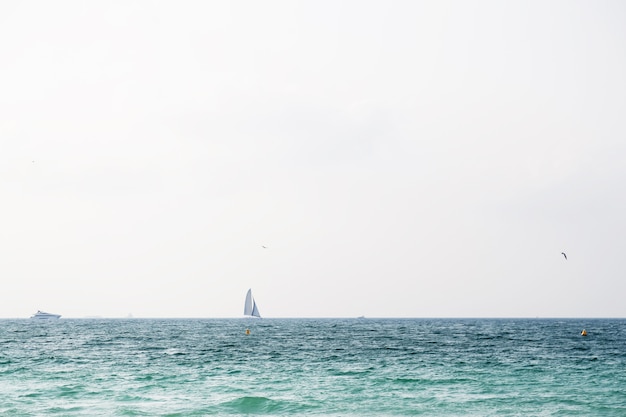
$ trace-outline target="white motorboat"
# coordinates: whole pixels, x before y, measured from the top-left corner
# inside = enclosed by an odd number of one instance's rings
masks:
[[[61,315],[48,313],[41,311],[37,310],[39,311],[30,317],[32,319],[58,319],[62,316]]]

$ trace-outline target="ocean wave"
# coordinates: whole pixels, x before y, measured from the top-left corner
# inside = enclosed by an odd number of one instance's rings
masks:
[[[281,400],[276,400],[261,396],[244,396],[221,403],[219,407],[223,412],[239,414],[272,415],[287,413],[294,413],[303,412],[311,409],[311,405],[301,404],[293,401]]]

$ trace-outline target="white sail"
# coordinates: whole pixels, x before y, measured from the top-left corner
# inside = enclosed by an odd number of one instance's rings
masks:
[[[256,317],[260,318],[261,317],[255,301],[253,297],[252,296],[251,289],[249,289],[246,296],[244,308],[244,315],[247,316]]]
[[[253,299],[253,305],[252,316],[261,318],[260,317],[260,314],[257,307],[256,303]]]
[[[251,289],[249,289],[246,296],[244,307],[244,315],[249,317],[252,313],[253,305]]]

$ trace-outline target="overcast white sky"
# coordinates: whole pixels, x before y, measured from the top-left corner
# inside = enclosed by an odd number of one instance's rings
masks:
[[[71,317],[240,317],[246,290],[251,287],[263,316],[275,317],[626,317],[626,3],[619,1],[491,1],[80,1],[2,1],[0,14],[0,317],[29,317],[37,308]]]

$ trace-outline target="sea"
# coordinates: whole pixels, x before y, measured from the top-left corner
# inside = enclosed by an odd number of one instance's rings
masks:
[[[0,320],[0,416],[430,416],[626,416],[626,319],[185,319],[64,319],[54,320]]]

